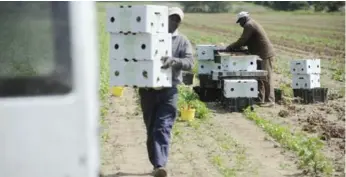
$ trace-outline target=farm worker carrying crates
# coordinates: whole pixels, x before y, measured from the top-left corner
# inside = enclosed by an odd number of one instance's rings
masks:
[[[172,34],[172,57],[163,57],[162,59],[164,63],[162,67],[163,69],[171,67],[172,69],[172,87],[150,89],[140,88],[139,91],[141,106],[144,120],[147,132],[147,148],[149,159],[154,168],[153,175],[156,177],[166,177],[167,175],[165,168],[167,161],[172,128],[177,116],[177,108],[178,92],[177,85],[182,83],[182,77],[181,70],[188,71],[194,67],[194,61],[192,51],[192,46],[189,40],[184,36],[178,33],[177,29],[184,17],[183,11],[177,7],[169,8],[169,19],[168,32]]]
[[[242,28],[243,26],[243,32],[240,38],[235,42],[227,46],[226,50],[230,51],[233,49],[237,49],[247,45],[250,54],[257,55],[263,60],[257,61],[258,63],[257,65],[259,70],[265,70],[268,72],[267,79],[259,81],[260,103],[263,106],[268,106],[270,107],[275,105],[275,99],[273,82],[272,75],[272,66],[274,59],[275,55],[273,46],[268,38],[266,33],[261,25],[251,18],[249,13],[243,11],[237,14],[236,23],[239,23]]]

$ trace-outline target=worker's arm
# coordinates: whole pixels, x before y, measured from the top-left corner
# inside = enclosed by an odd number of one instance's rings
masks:
[[[227,49],[238,48],[239,48],[245,45],[253,33],[253,27],[251,25],[247,25],[243,27],[245,28],[244,29],[242,34],[240,38],[235,42],[231,44],[227,47]]]
[[[193,50],[191,43],[186,37],[183,37],[180,45],[182,46],[179,52],[179,58],[177,57],[163,57],[164,63],[165,64],[161,67],[163,68],[167,68],[170,66],[174,67],[175,69],[187,71],[193,70],[192,69],[194,65]]]
[[[192,69],[194,65],[193,51],[192,46],[190,42],[187,38],[184,37],[183,46],[181,51],[180,52],[180,56],[183,56],[180,58],[178,58],[179,62],[177,62],[177,63],[174,67],[178,69],[185,70],[183,71],[188,71],[192,70]]]

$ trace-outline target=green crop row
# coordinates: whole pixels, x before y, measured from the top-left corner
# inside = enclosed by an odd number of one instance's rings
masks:
[[[299,163],[300,167],[304,169],[309,173],[315,176],[322,174],[325,176],[330,176],[333,171],[333,167],[329,159],[324,156],[322,152],[323,146],[323,142],[317,137],[308,137],[302,133],[293,133],[287,128],[277,124],[275,124],[267,120],[260,117],[254,112],[247,108],[244,112],[245,116],[249,119],[253,121],[272,137],[282,145],[283,147],[296,153],[299,159]]]

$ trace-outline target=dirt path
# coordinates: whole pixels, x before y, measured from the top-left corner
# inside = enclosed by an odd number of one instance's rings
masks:
[[[198,120],[191,123],[181,122],[177,122],[172,133],[173,137],[170,157],[167,168],[171,177],[211,177],[250,176],[269,177],[300,176],[292,160],[288,154],[284,154],[273,142],[265,140],[266,134],[262,130],[246,119],[240,113],[223,113],[222,110],[217,110],[215,106],[209,105],[213,112],[213,115],[211,119],[203,121]],[[152,168],[147,157],[145,143],[145,131],[140,112],[140,110],[136,105],[136,96],[133,89],[126,89],[123,97],[119,98],[111,98],[111,105],[109,114],[106,120],[108,138],[102,147],[102,172],[106,177],[129,176],[149,176]]]

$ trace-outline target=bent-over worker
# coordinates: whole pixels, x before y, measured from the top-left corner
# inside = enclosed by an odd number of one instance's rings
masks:
[[[258,69],[265,70],[268,72],[267,78],[264,80],[260,80],[258,84],[259,88],[260,104],[263,106],[275,106],[275,98],[273,82],[272,73],[272,65],[274,61],[274,57],[275,55],[273,46],[268,37],[262,26],[250,17],[248,12],[243,11],[237,14],[237,19],[236,23],[239,23],[242,28],[243,26],[243,32],[240,38],[235,42],[229,45],[226,50],[230,51],[233,49],[237,49],[246,45],[251,55],[257,55],[263,60],[258,63],[259,65]],[[267,104],[264,103],[267,102]]]
[[[194,65],[194,61],[192,51],[192,47],[190,41],[184,36],[180,34],[177,29],[184,17],[183,11],[180,8],[174,7],[169,9],[169,33],[172,33],[172,57],[162,57],[163,63],[162,69],[172,67],[172,87],[168,88],[160,88],[150,89],[140,88],[139,91],[140,99],[144,122],[146,127],[147,135],[147,148],[149,159],[154,168],[153,175],[156,177],[167,177],[167,172],[165,168],[167,162],[171,137],[171,131],[177,116],[177,108],[178,92],[177,85],[182,83],[182,77],[181,70],[188,71],[192,69]]]

